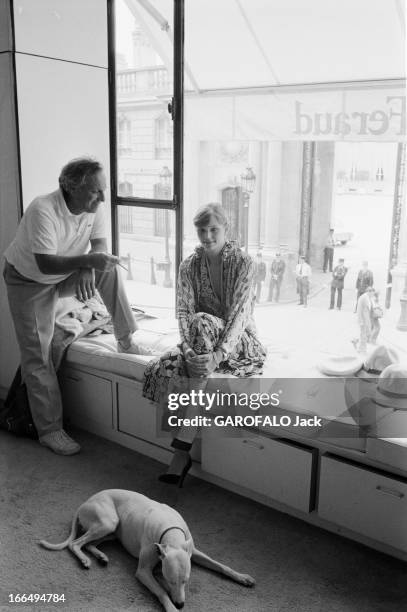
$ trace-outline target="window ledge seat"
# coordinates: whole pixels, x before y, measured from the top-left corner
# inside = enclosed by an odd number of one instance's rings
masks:
[[[246,408],[236,414],[247,414],[274,415],[281,420],[283,416],[290,417],[291,422],[287,424],[288,419],[283,419],[278,431],[279,436],[287,434],[305,440],[312,445],[315,440],[324,445],[359,451],[372,460],[407,472],[407,438],[396,438],[397,431],[406,430],[407,412],[389,411],[381,421],[383,434],[377,438],[367,438],[359,436],[359,428],[348,411],[344,395],[344,379],[340,377],[327,377],[321,374],[316,365],[325,356],[310,351],[281,349],[270,346],[263,376],[237,380],[235,392],[266,393],[280,392],[280,405],[251,411]],[[85,337],[74,342],[68,350],[65,363],[69,367],[89,368],[103,376],[114,375],[142,383],[146,366],[153,357],[144,355],[132,355],[118,352],[113,334],[102,334],[95,337]],[[179,342],[178,326],[176,320],[143,320],[134,337],[141,347],[161,354]],[[294,425],[301,418],[315,416],[322,419],[322,426],[299,428]],[[209,388],[215,391],[224,376],[214,373]],[[258,429],[267,433],[268,427],[259,425]]]

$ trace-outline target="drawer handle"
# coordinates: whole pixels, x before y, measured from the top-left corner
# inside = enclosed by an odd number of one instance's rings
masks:
[[[77,382],[81,382],[82,380],[81,378],[75,377],[71,375],[68,375],[67,378],[69,380]]]
[[[375,489],[385,494],[393,496],[398,498],[401,499],[404,497],[404,494],[396,490],[385,487],[378,485]]]
[[[259,450],[263,450],[264,449],[264,445],[257,443],[254,441],[246,439],[245,440],[244,438],[243,443],[249,444],[247,445],[252,446],[259,449]]]

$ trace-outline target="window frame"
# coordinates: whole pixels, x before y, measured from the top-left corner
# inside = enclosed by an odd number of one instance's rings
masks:
[[[115,51],[116,31],[115,14],[116,0],[107,0],[108,62],[109,118],[110,158],[111,225],[112,253],[118,254],[118,215],[120,206],[129,206],[141,208],[171,210],[175,212],[175,270],[177,278],[179,266],[182,260],[183,212],[183,142],[184,120],[184,0],[173,0],[173,9],[174,31],[173,35],[174,45],[173,68],[173,96],[169,113],[172,117],[173,125],[173,199],[144,198],[118,195],[118,153],[117,138],[118,134],[116,102],[116,58]]]

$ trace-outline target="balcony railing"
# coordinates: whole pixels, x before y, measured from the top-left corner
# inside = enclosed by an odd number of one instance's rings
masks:
[[[117,72],[116,83],[116,89],[118,97],[126,98],[132,96],[146,95],[150,94],[154,95],[161,94],[171,94],[172,90],[172,83],[166,67],[152,67],[148,68],[126,70]]]

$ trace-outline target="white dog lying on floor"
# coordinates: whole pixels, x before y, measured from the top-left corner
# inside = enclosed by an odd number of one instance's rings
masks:
[[[191,534],[185,522],[179,513],[167,505],[154,501],[139,493],[118,489],[111,489],[102,491],[92,496],[78,508],[72,522],[71,533],[65,541],[59,544],[52,544],[45,541],[40,542],[46,549],[59,550],[68,547],[79,559],[85,569],[90,567],[91,561],[81,550],[83,546],[101,562],[107,564],[108,557],[95,546],[105,540],[118,538],[129,553],[139,558],[136,576],[160,601],[167,612],[172,612],[183,607],[185,600],[185,588],[190,578],[191,560],[200,565],[223,574],[245,586],[253,586],[256,582],[251,576],[239,573],[209,557],[195,548]],[[167,590],[163,588],[153,575],[153,569],[161,559],[162,565],[162,574],[165,581]],[[77,538],[77,530],[78,522],[84,530],[84,534]]]

